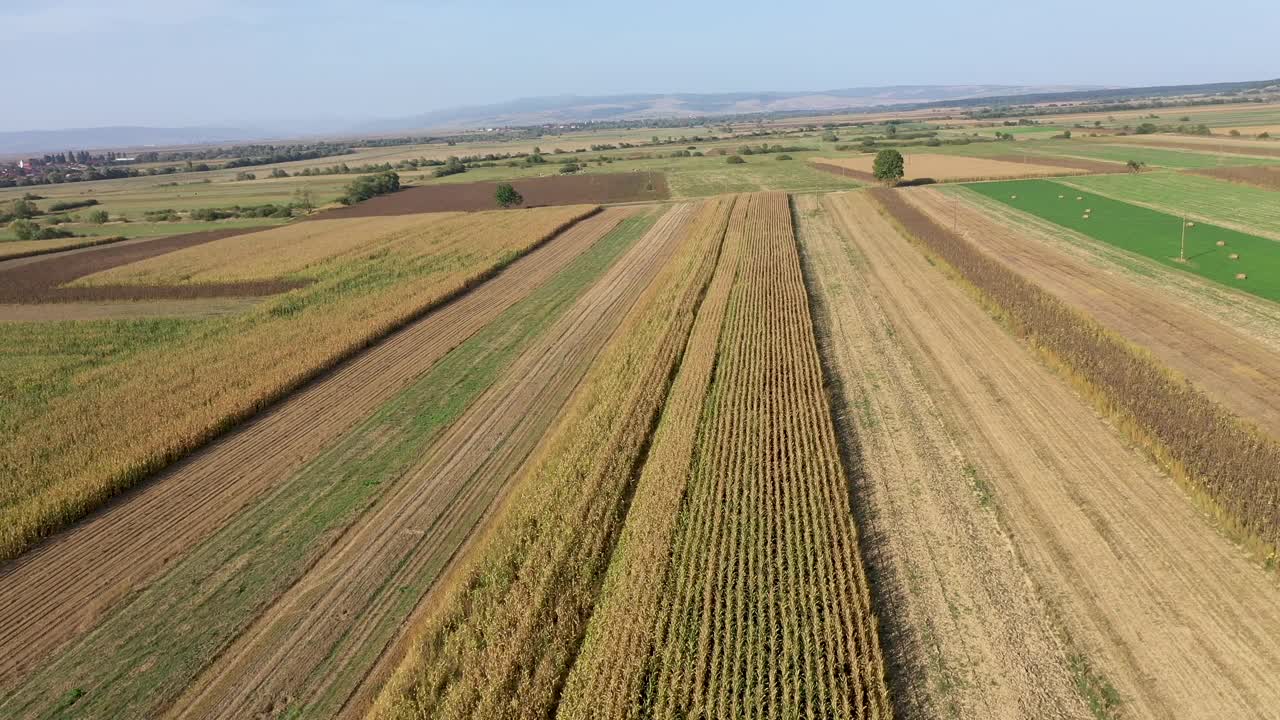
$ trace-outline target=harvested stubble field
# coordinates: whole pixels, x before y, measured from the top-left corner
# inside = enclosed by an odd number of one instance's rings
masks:
[[[935,180],[940,182],[951,181],[970,181],[1013,178],[1056,176],[1083,173],[1086,169],[1054,165],[1050,163],[1041,164],[1000,160],[987,157],[972,157],[926,153],[910,153],[905,155],[905,181]],[[856,172],[855,178],[874,180],[872,173],[874,155],[868,154],[863,156],[844,158],[817,158],[813,161],[820,166],[832,166]]]
[[[1227,140],[1210,140],[1206,138],[1197,140],[1181,140],[1174,137],[1162,137],[1150,136],[1146,137],[1126,136],[1119,138],[1113,138],[1112,141],[1121,144],[1144,147],[1174,148],[1203,153],[1212,153],[1218,155],[1234,155],[1268,157],[1280,157],[1280,144],[1261,144]]]
[[[878,190],[872,194],[911,234],[949,263],[1003,312],[1018,331],[1064,366],[1103,410],[1186,485],[1218,520],[1266,554],[1280,546],[1280,443],[1237,416],[1142,351],[978,249],[907,202],[904,194]]]
[[[922,652],[894,691],[921,697],[942,716],[1197,718],[1267,717],[1280,701],[1280,684],[1271,670],[1280,660],[1280,588],[1208,524],[1171,479],[1155,470],[1051,368],[977,302],[939,254],[915,252],[900,230],[859,192],[834,198],[848,242],[845,252],[861,274],[827,276],[827,282],[868,293],[890,323],[871,330],[901,342],[920,384],[900,391],[889,376],[870,375],[866,406],[855,395],[843,411],[871,434],[870,447],[880,442],[908,463],[923,449],[914,440],[922,432],[946,432],[929,442],[955,446],[961,471],[964,491],[923,481],[870,483],[869,559],[881,588],[896,601],[880,611],[895,652],[912,636]],[[902,426],[895,414],[879,414],[900,400],[931,417],[931,430]],[[1008,558],[1025,569],[1026,578],[987,572]],[[1063,700],[1063,657],[1080,704]],[[872,374],[879,360],[861,355],[856,344],[849,350]],[[1057,633],[1061,656],[1044,635],[1046,624]],[[905,619],[893,612],[903,604],[917,609]],[[902,570],[896,575],[882,571],[886,560]],[[999,522],[999,539],[990,543],[992,522]],[[1009,598],[998,578],[1015,583]],[[860,312],[831,304],[834,312]]]
[[[1197,275],[1236,290],[1280,302],[1280,242],[1200,221],[1186,229],[1186,262],[1179,261],[1183,227],[1183,218],[1101,195],[1094,191],[1080,189],[1085,184],[1035,180],[975,183],[969,189],[1004,204],[1176,269]],[[1109,187],[1123,187],[1134,179],[1125,176],[1086,178],[1089,187],[1104,183]],[[1220,182],[1219,189],[1229,192],[1244,189]],[[1238,273],[1247,274],[1246,278],[1237,278]]]
[[[488,221],[474,222],[446,248],[434,248],[430,242],[408,242],[389,252],[326,265],[314,283],[262,303],[251,312],[220,320],[208,320],[178,342],[90,370],[70,387],[49,388],[38,384],[17,395],[0,444],[0,517],[3,521],[0,556],[13,556],[41,536],[80,517],[120,491],[214,437],[337,362],[487,278],[580,219],[596,211],[594,207],[572,206],[528,212],[488,214]],[[56,323],[46,325],[51,344],[75,330]]]
[[[772,193],[740,197],[729,225],[722,254],[636,489],[636,494],[581,651],[565,688],[556,718],[699,717],[797,717],[888,718],[892,713],[875,619],[826,396],[786,196]]]
[[[639,172],[562,175],[512,180],[511,184],[523,196],[525,208],[581,204],[598,204],[654,201],[668,198],[667,180],[661,173]],[[315,215],[315,219],[330,220],[344,218],[436,212],[494,210],[498,207],[495,198],[497,182],[469,182],[465,183],[439,183],[406,188],[394,193],[373,198],[353,206],[331,210]]]
[[[582,637],[631,494],[636,472],[687,340],[699,304],[714,269],[733,199],[723,198],[703,202],[685,238],[653,283],[647,288],[585,378],[556,428],[547,436],[522,473],[484,540],[477,544],[474,555],[433,604],[418,631],[418,638],[373,711],[381,717],[505,717],[545,718],[553,709]]]
[[[210,488],[212,477],[183,472],[157,479],[166,489],[151,502],[152,514],[185,514],[199,492],[205,513],[177,539],[149,529],[143,538],[117,538],[115,575],[79,578],[88,585],[109,581],[108,598],[146,581],[147,587],[32,676],[4,707],[26,711],[49,706],[69,685],[87,690],[77,709],[98,716],[184,715],[236,717],[270,710],[331,717],[347,702],[358,684],[378,684],[383,675],[365,678],[414,608],[554,416],[595,353],[678,241],[687,212],[675,210],[641,240],[636,239],[653,221],[630,208],[610,210],[580,224],[467,295],[360,356],[361,373],[335,375],[229,439],[280,445],[280,452],[235,482]],[[56,610],[64,621],[70,612],[79,626],[92,626],[92,617],[71,598]],[[159,553],[183,558],[150,581],[136,566],[155,568]],[[207,468],[233,448],[215,446],[192,459]],[[280,429],[310,416],[305,433],[279,437]],[[198,535],[218,528],[227,525],[201,544]],[[124,529],[117,520],[98,535]],[[345,432],[342,420],[364,418]],[[245,504],[268,486],[271,492]]]
[[[1026,576],[994,514],[990,474],[980,458],[968,456],[940,408],[955,401],[938,392],[943,385],[925,364],[915,315],[920,299],[902,300],[896,294],[912,291],[878,255],[913,252],[862,196],[796,197],[796,215],[824,355],[830,363],[836,423],[857,454],[852,480],[866,560],[873,575],[895,702],[905,717],[1086,718],[1088,710],[1076,690],[1067,652],[1044,609],[1044,602]],[[960,355],[940,342],[927,352],[952,361]],[[980,315],[966,297],[959,309]],[[924,282],[946,285],[940,275]],[[950,316],[929,322],[955,323]]]
[[[922,189],[905,194],[908,201],[931,216],[940,226],[954,226],[989,255],[1133,343],[1152,352],[1163,363],[1187,378],[1235,413],[1257,424],[1274,437],[1280,437],[1280,308],[1273,308],[1270,331],[1261,334],[1238,323],[1250,300],[1236,297],[1214,308],[1205,301],[1191,302],[1168,291],[1164,277],[1172,273],[1161,267],[1148,269],[1151,284],[1138,284],[1135,275],[1117,273],[1113,264],[1097,260],[1086,253],[1061,249],[1052,234],[1053,226],[1028,224],[1017,211],[965,191],[959,195],[982,204],[960,203],[937,189]]]
[[[1280,166],[1254,166],[1238,168],[1211,168],[1191,171],[1196,174],[1237,183],[1249,185],[1269,190],[1280,190]]]

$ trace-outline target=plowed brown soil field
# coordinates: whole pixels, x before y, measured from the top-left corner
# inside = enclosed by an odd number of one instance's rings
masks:
[[[932,189],[915,189],[904,195],[945,227],[957,222],[960,230],[992,255],[1073,306],[1083,310],[1111,330],[1154,353],[1166,365],[1178,371],[1237,414],[1251,420],[1280,438],[1280,350],[1270,347],[1155,288],[1140,286],[1118,273],[1055,249],[1050,243],[1037,238],[1035,231],[1002,223],[967,203],[959,203]]]
[[[599,204],[652,201],[666,199],[669,193],[665,176],[659,173],[624,172],[595,174],[562,175],[514,180],[510,182],[524,198],[523,208],[555,205]],[[474,182],[470,183],[448,183],[411,187],[391,194],[375,197],[355,205],[315,214],[310,219],[319,220],[380,215],[393,215],[451,211],[499,210],[495,198],[497,182]]]
[[[934,400],[914,342],[888,317],[884,293],[866,259],[840,230],[841,217],[859,238],[864,231],[846,204],[821,202],[815,195],[795,198],[799,232],[816,308],[816,325],[836,382],[833,403],[839,426],[852,445],[860,448],[860,461],[850,463],[864,550],[874,577],[882,632],[886,635],[892,683],[900,717],[1088,718],[1087,708],[1075,690],[1066,651],[1047,615],[1047,608],[1013,554],[981,487],[973,461],[962,454]]]
[[[250,717],[268,708],[292,705],[326,717],[348,704],[346,715],[355,716],[365,709],[400,654],[390,653],[382,671],[361,682],[380,655],[397,641],[397,631],[409,618],[396,609],[404,601],[396,590],[428,568],[442,569],[451,561],[557,415],[600,348],[678,244],[692,206],[682,206],[670,212],[515,363],[505,377],[478,399],[382,502],[323,557],[306,576],[273,604],[197,681],[173,706],[172,718]]]
[[[914,351],[931,398],[963,456],[975,465],[1010,539],[1011,547],[1076,649],[1097,672],[1095,687],[1114,686],[1123,716],[1138,718],[1268,718],[1280,704],[1280,591],[1274,578],[1249,562],[1244,553],[1217,533],[1171,480],[1133,450],[1072,391],[1065,380],[1050,371],[917,250],[861,195],[836,197],[847,230],[870,268],[869,281],[892,325]],[[952,598],[961,609],[969,602],[958,588]]]
[[[0,568],[0,695],[18,684],[32,665],[67,641],[90,629],[115,603],[229,519],[277,481],[312,458],[338,436],[419,375],[443,355],[560,270],[634,210],[613,209],[589,218],[518,260],[490,280],[396,332],[373,347],[327,373],[298,392],[76,525]]]

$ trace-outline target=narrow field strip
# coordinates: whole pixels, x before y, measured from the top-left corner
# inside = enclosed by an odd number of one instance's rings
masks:
[[[87,248],[119,242],[127,239],[122,237],[98,238],[77,237],[56,240],[12,241],[0,243],[0,261],[32,257],[78,249]]]
[[[628,517],[623,540],[557,717],[754,718],[832,717],[881,718],[892,716],[877,628],[822,380],[787,197],[779,192],[740,197],[726,235],[724,262],[708,296],[695,338],[706,345],[689,350]]]
[[[517,261],[493,279],[408,326],[177,465],[156,476],[137,491],[0,570],[0,693],[11,691],[34,664],[49,657],[58,646],[92,628],[114,603],[236,516],[248,503],[304,466],[359,421],[367,417],[437,363],[445,355],[569,265],[634,210],[611,210],[585,221]]]
[[[540,327],[534,340],[454,422],[444,434],[396,477],[361,472],[364,482],[385,482],[387,497],[338,542],[295,585],[268,608],[173,705],[170,717],[241,717],[274,708],[309,716],[332,717],[348,705],[366,709],[369,697],[350,699],[360,689],[380,686],[387,676],[366,677],[398,638],[420,600],[434,584],[555,418],[602,346],[673,249],[690,215],[690,206],[675,207],[645,238],[625,227],[625,241],[637,243],[618,260],[623,243],[592,274],[600,279],[576,298],[568,297],[555,308],[539,302],[545,311],[540,318],[511,317],[511,328],[527,334],[530,319]],[[439,414],[437,403],[421,403],[418,416]],[[636,218],[635,230],[649,227],[650,218]],[[542,301],[546,286],[526,302]]]
[[[481,222],[446,253],[417,256],[378,254],[336,267],[305,288],[265,301],[250,312],[203,323],[180,342],[100,367],[75,378],[76,390],[45,399],[39,389],[17,401],[28,405],[21,422],[0,427],[0,558],[13,557],[42,537],[77,520],[128,488],[219,436],[323,372],[411,322],[461,296],[599,208],[573,207],[531,212],[517,228],[502,226],[502,232],[488,232]],[[52,323],[45,328],[56,335],[61,329]]]
[[[908,325],[889,313],[887,298],[868,259],[859,248],[888,227],[863,198],[854,196],[796,197],[795,203],[808,279],[812,286],[820,341],[835,378],[836,423],[856,447],[858,473],[854,473],[861,534],[886,644],[894,703],[904,717],[949,717],[1002,719],[1091,717],[1084,699],[1078,695],[1067,649],[1062,646],[1045,605],[1012,552],[994,511],[989,475],[982,458],[966,454],[942,410],[936,380],[928,371]]]
[[[1227,717],[1268,717],[1280,703],[1280,683],[1270,669],[1280,665],[1280,591],[1271,575],[1262,571],[1209,524],[1172,480],[1151,464],[1062,377],[966,291],[941,256],[917,251],[897,224],[858,194],[844,196],[861,232],[850,233],[873,274],[879,303],[903,338],[917,349],[934,397],[961,452],[973,462],[1017,556],[1070,639],[1072,670],[1096,717],[1216,719]]]
[[[373,714],[378,717],[429,717],[544,718],[553,710],[594,605],[645,450],[683,352],[701,300],[714,270],[733,198],[718,198],[702,203],[693,222],[670,260],[634,307],[586,377],[556,429],[543,441],[463,573],[445,589],[418,631],[418,639],[378,701]]]

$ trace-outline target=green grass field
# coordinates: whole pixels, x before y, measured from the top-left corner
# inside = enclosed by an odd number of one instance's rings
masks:
[[[1079,232],[1097,240],[1149,258],[1158,262],[1273,301],[1280,301],[1280,242],[1204,223],[1198,223],[1186,230],[1186,263],[1178,261],[1182,227],[1179,217],[1078,190],[1058,182],[1046,180],[1024,180],[968,184],[969,189],[1018,209]],[[1247,272],[1248,280],[1237,280],[1234,275]],[[1240,260],[1229,260],[1230,253],[1239,253]],[[1088,220],[1083,217],[1086,210],[1091,211]],[[1218,241],[1226,242],[1224,247],[1216,246]]]
[[[1247,226],[1263,232],[1280,234],[1280,192],[1198,175],[1172,172],[1152,172],[1133,175],[1109,175],[1072,177],[1067,183],[1124,201],[1151,204],[1175,214],[1187,213],[1208,221]]]

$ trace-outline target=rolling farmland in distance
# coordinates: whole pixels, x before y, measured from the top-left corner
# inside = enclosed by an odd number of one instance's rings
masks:
[[[1280,122],[1280,83],[1120,97],[1108,90],[855,109],[822,115],[788,111],[451,130],[413,135],[165,149],[192,162],[121,160],[129,175],[0,184],[0,714],[0,718],[773,719],[1273,718],[1280,703],[1280,192],[1280,142],[1262,134]]]

